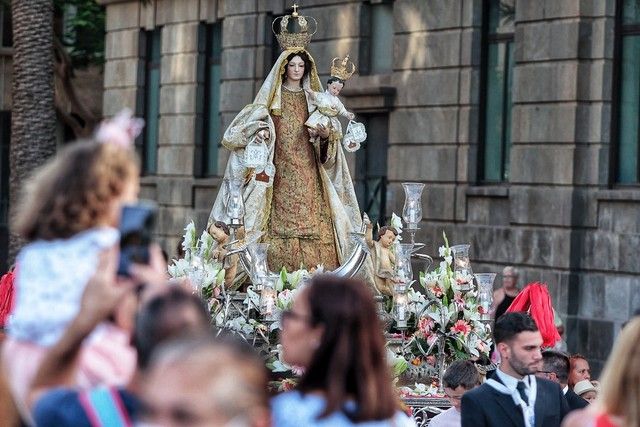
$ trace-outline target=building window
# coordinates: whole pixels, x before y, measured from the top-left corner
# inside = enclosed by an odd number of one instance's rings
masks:
[[[489,0],[484,2],[483,29],[483,45],[481,85],[482,103],[480,134],[481,147],[480,151],[479,178],[480,182],[498,182],[509,181],[509,159],[511,143],[511,123],[513,66],[514,14],[514,0]]]
[[[616,61],[615,67],[617,76],[614,80],[616,84],[614,107],[614,128],[616,133],[614,139],[617,143],[613,144],[614,150],[612,157],[615,163],[614,182],[624,184],[637,183],[639,179],[638,162],[639,151],[640,83],[640,3],[636,0],[618,0],[617,6]]]
[[[142,160],[142,174],[147,175],[156,174],[157,168],[158,133],[160,97],[161,47],[161,29],[157,28],[153,30],[141,32],[140,43],[141,59],[140,63],[143,68],[142,76],[140,78],[139,96],[137,110],[145,118],[145,128],[137,144]]]
[[[363,4],[361,9],[360,24],[361,31],[360,40],[360,56],[359,73],[363,75],[392,73],[393,69],[393,38],[394,34],[393,1],[389,0],[372,0]]]
[[[221,73],[222,38],[222,22],[211,24],[201,24],[199,28],[199,54],[198,105],[198,112],[195,159],[196,176],[212,176],[217,173],[218,153],[218,146],[222,135],[221,128],[220,105]]]
[[[1,37],[0,42],[0,47],[9,47],[13,46],[12,31],[11,10],[8,4],[0,4],[0,33]]]
[[[388,114],[371,114],[359,117],[366,127],[368,138],[356,153],[356,162],[354,184],[359,205],[362,211],[367,213],[373,223],[385,224],[387,166]]]

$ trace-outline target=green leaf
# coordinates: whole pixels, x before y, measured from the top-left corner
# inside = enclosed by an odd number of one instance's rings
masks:
[[[443,229],[443,238],[445,243],[445,247],[448,248],[449,248],[449,243],[445,232]]]
[[[223,269],[221,269],[216,276],[216,284],[219,286],[223,284],[224,282],[225,274],[225,270]]]

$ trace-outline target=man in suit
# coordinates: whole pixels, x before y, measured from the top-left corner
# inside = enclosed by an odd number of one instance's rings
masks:
[[[559,384],[567,401],[570,411],[583,408],[587,406],[588,402],[576,394],[568,385],[568,377],[570,366],[569,357],[563,353],[553,350],[546,350],[542,353],[543,361],[542,366],[536,375],[540,378],[545,378]]]
[[[497,321],[494,330],[494,339],[501,358],[501,363],[493,378],[488,380],[482,385],[464,394],[462,398],[462,427],[558,427],[569,410],[566,400],[559,385],[551,381],[535,377],[535,373],[539,370],[542,360],[541,347],[543,339],[533,319],[524,312],[512,312],[504,315]]]

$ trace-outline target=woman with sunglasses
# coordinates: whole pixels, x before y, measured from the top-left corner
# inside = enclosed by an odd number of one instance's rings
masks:
[[[309,285],[299,293],[290,311],[283,312],[281,340],[285,362],[304,368],[304,373],[296,390],[276,396],[272,401],[273,421],[274,426],[392,426],[396,427],[415,426],[414,422],[400,411],[399,401],[392,388],[390,373],[385,358],[385,346],[372,295],[364,283],[355,279],[346,279],[328,275],[321,275],[314,278]]]

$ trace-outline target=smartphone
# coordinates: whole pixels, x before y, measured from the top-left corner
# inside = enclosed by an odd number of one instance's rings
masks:
[[[149,251],[149,246],[151,243],[157,215],[157,206],[154,202],[148,201],[141,201],[135,204],[125,205],[122,209],[119,229],[120,233],[120,255],[118,269],[118,275],[124,276],[128,276],[129,267],[133,264],[148,264],[150,260]]]

